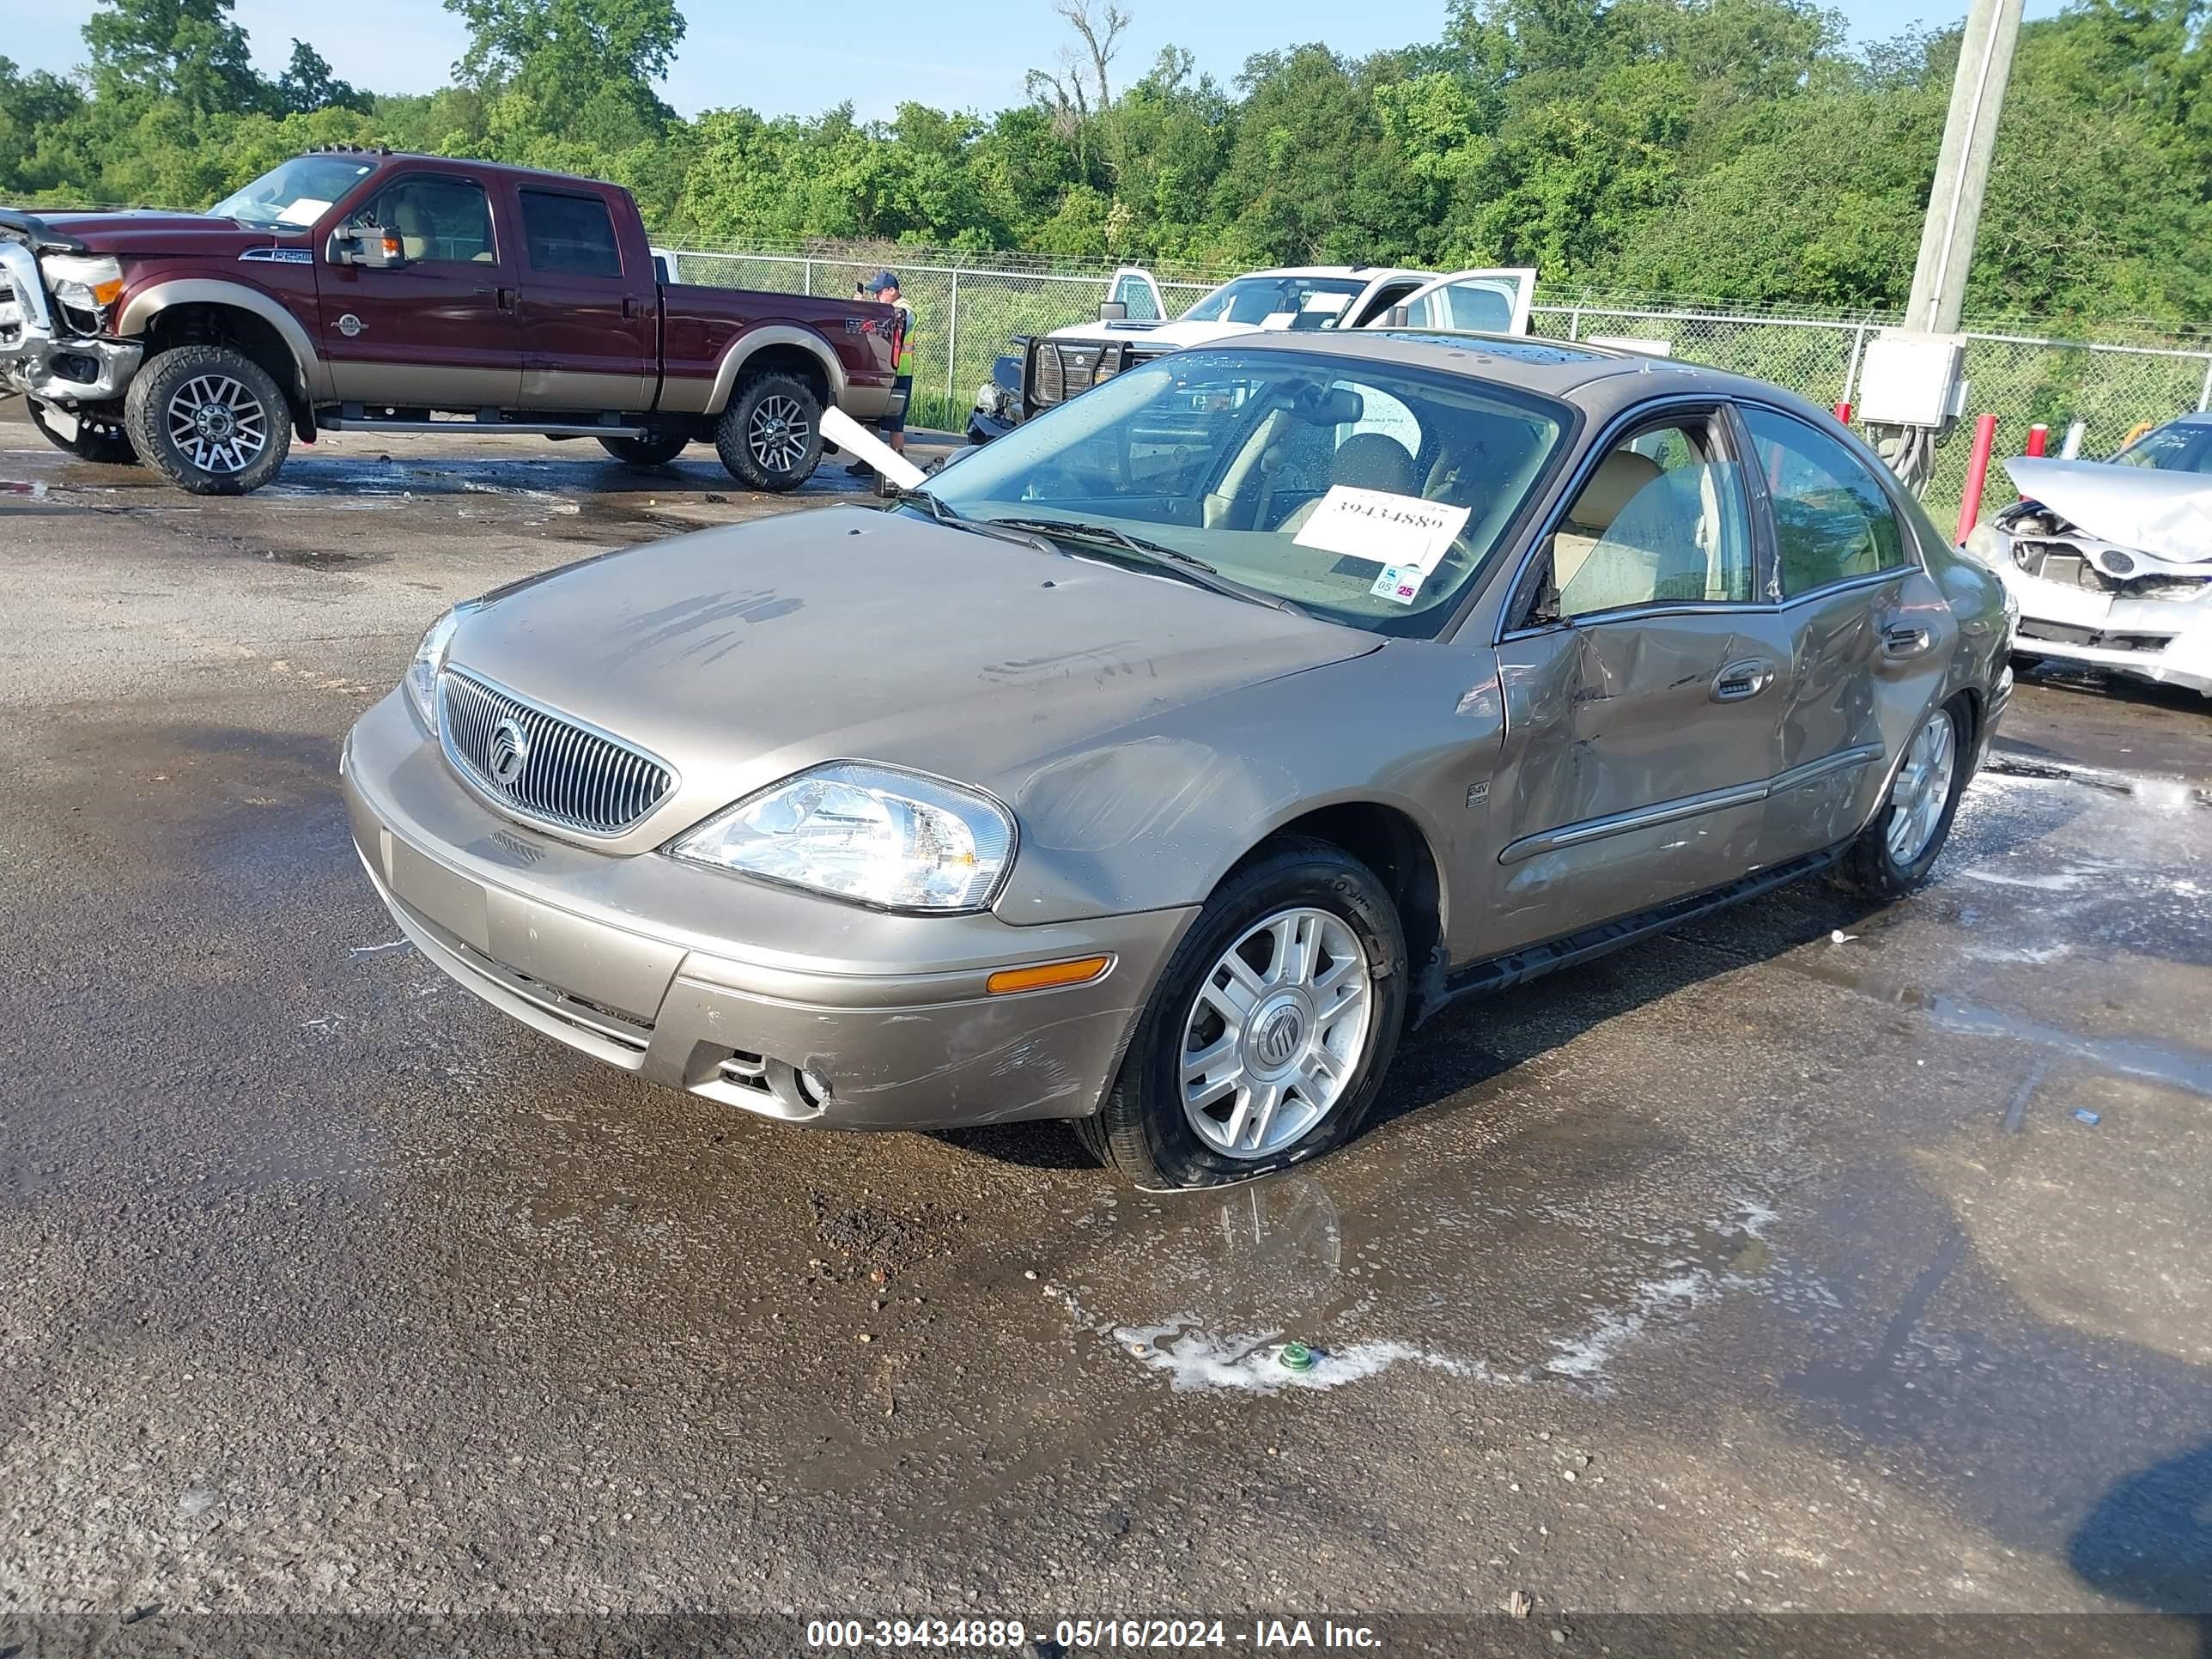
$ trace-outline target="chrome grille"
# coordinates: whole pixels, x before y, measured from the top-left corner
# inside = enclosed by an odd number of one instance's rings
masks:
[[[450,670],[441,676],[439,700],[441,741],[445,752],[464,776],[487,796],[519,814],[562,829],[605,836],[621,835],[641,822],[672,792],[676,778],[671,768],[644,751],[460,672]],[[520,765],[501,783],[496,757],[513,753],[512,734],[501,731],[510,721],[522,738]]]
[[[1057,346],[1047,342],[1039,342],[1036,348],[1036,369],[1033,399],[1038,405],[1054,404],[1064,400],[1066,394],[1060,356]]]

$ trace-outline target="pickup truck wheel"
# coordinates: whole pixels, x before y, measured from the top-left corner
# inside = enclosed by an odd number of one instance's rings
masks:
[[[115,421],[77,412],[77,436],[68,438],[49,423],[49,412],[45,404],[26,398],[30,422],[51,445],[76,459],[100,465],[136,465],[138,458],[122,427]]]
[[[766,374],[741,383],[737,394],[717,423],[714,442],[721,461],[732,476],[752,489],[784,492],[802,485],[818,465],[823,447],[820,402],[805,382],[787,374]]]
[[[141,459],[186,492],[205,495],[235,495],[254,491],[274,477],[289,453],[293,425],[285,399],[268,372],[242,353],[225,346],[189,345],[157,355],[133,378],[125,401],[125,427]]]
[[[665,465],[675,459],[691,441],[682,434],[661,434],[643,438],[604,437],[598,441],[611,456],[634,467],[657,467]]]

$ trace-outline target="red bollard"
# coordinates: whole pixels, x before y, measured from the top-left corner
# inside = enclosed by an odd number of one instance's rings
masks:
[[[1993,413],[1978,416],[1966,479],[1955,540],[1962,544],[1977,523],[1994,447],[1997,418]]]
[[[2028,457],[2038,458],[2045,456],[2050,428],[2045,423],[2037,422],[2031,425],[2027,435],[2025,453]]]
[[[1833,407],[1833,413],[1838,422],[1847,428],[1850,425],[1853,411],[1853,405],[1848,401],[1839,401]]]

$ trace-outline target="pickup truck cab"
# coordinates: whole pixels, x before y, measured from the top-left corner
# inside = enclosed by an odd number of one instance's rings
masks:
[[[813,472],[823,450],[820,414],[831,404],[865,422],[891,411],[897,311],[876,304],[669,283],[629,192],[613,184],[500,165],[345,147],[294,157],[201,215],[136,212],[34,216],[0,210],[0,390],[27,396],[33,424],[57,446],[88,460],[143,461],[193,494],[241,495],[273,478],[295,439],[311,444],[320,431],[519,432],[597,440],[618,459],[643,467],[667,463],[692,441],[708,441],[742,483],[768,491],[793,489]]]

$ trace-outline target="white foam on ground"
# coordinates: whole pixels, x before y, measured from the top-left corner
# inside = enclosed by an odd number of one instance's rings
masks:
[[[1294,1371],[1280,1364],[1280,1333],[1218,1336],[1177,1322],[1163,1326],[1115,1328],[1112,1339],[1146,1368],[1167,1375],[1172,1392],[1226,1389],[1270,1395],[1291,1389],[1329,1390],[1370,1377],[1399,1364],[1413,1364],[1476,1380],[1492,1380],[1486,1366],[1395,1341],[1363,1341],[1326,1351],[1316,1347],[1311,1369]]]

